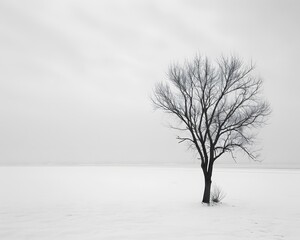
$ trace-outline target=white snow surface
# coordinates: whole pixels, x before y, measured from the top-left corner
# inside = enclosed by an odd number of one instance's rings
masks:
[[[192,167],[100,166],[82,166],[80,167],[0,167],[0,239],[7,240],[21,240],[25,239],[36,240],[52,239],[61,240],[97,240],[101,239],[144,240],[150,239],[161,240],[174,240],[178,239],[191,240],[201,239],[205,240],[282,239],[300,239],[300,170],[245,169],[215,169],[212,181],[222,188],[227,194],[221,205],[207,206],[201,204],[203,188],[203,176],[200,168]]]

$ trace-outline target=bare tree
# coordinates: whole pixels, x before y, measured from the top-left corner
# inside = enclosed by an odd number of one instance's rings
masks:
[[[266,118],[270,113],[270,107],[268,103],[262,99],[261,93],[262,81],[261,79],[253,75],[254,66],[251,63],[248,67],[237,57],[222,58],[214,63],[210,62],[207,58],[201,58],[201,56],[197,56],[191,61],[187,61],[182,65],[174,65],[170,66],[168,76],[169,83],[158,83],[155,88],[152,100],[155,107],[164,111],[174,116],[178,120],[176,125],[171,125],[171,127],[180,131],[181,135],[177,137],[180,143],[184,142],[188,143],[188,146],[196,150],[200,160],[205,180],[205,186],[202,203],[209,203],[210,199],[211,180],[214,162],[224,154],[229,153],[233,155],[234,150],[239,149],[248,155],[253,160],[257,159],[257,152],[252,148],[256,133],[252,130],[262,126],[265,122]]]

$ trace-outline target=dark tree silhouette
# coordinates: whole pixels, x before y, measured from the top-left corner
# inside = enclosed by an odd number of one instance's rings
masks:
[[[197,56],[191,61],[187,61],[182,65],[174,65],[170,66],[168,76],[169,83],[158,83],[155,87],[152,99],[154,106],[174,116],[178,120],[176,125],[171,125],[171,127],[180,131],[181,135],[177,137],[180,143],[187,142],[189,147],[195,149],[200,159],[205,181],[205,186],[202,203],[210,203],[210,198],[211,180],[214,162],[224,154],[229,153],[233,154],[234,149],[239,149],[246,153],[251,159],[256,160],[258,156],[256,150],[252,148],[256,133],[252,130],[262,126],[265,122],[266,118],[270,113],[270,107],[268,103],[262,99],[261,93],[262,81],[261,79],[253,75],[254,66],[251,63],[248,67],[237,57],[222,58],[213,63],[206,58],[201,58],[201,56]]]

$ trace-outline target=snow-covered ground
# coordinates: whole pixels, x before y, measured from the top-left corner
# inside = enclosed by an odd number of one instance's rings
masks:
[[[203,178],[200,168],[184,167],[142,167],[93,166],[89,167],[0,167],[0,239],[7,240],[21,240],[26,239],[35,240],[53,239],[57,240],[126,239],[130,240],[153,239],[157,240],[196,239],[212,240],[235,239],[300,239],[300,170],[239,169],[216,169],[212,179],[228,194],[221,205],[211,207],[203,206],[201,202],[203,187]]]

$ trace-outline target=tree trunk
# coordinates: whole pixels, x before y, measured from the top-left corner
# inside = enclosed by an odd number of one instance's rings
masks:
[[[203,198],[202,202],[205,203],[209,204],[210,202],[210,197],[211,185],[212,181],[211,180],[211,176],[207,176],[209,177],[205,177],[205,186],[204,191]]]

